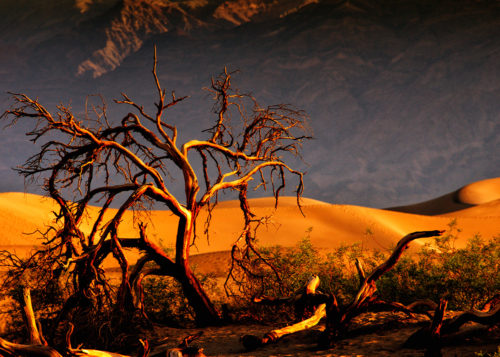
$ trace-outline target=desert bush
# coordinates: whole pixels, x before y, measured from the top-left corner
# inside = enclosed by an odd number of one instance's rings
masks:
[[[147,277],[143,282],[144,300],[144,310],[148,319],[153,322],[176,327],[191,325],[195,323],[195,315],[193,310],[188,301],[183,294],[180,284],[174,279],[170,277],[156,276]],[[197,273],[197,277],[204,288],[213,296],[220,296],[219,289],[216,285],[216,280],[212,275],[208,274]],[[217,297],[212,298],[215,304],[220,304]],[[196,272],[196,267],[193,268]]]
[[[403,257],[395,268],[387,273],[379,280],[378,285],[379,294],[385,299],[405,303],[427,298],[438,302],[441,297],[447,297],[449,309],[462,310],[470,309],[477,307],[500,290],[500,271],[499,267],[500,255],[500,237],[495,237],[488,241],[483,240],[479,235],[470,238],[465,248],[455,248],[454,243],[458,236],[459,230],[454,229],[455,223],[451,222],[449,234],[435,240],[434,245],[426,244],[421,250],[416,257]]]
[[[173,278],[167,277],[152,277],[145,280],[143,284],[144,290],[144,304],[146,314],[151,321],[171,325],[179,325],[183,322],[193,321],[193,312],[187,300],[183,295],[180,286]]]
[[[417,255],[403,256],[394,268],[382,276],[377,282],[378,294],[381,299],[408,304],[419,299],[430,299],[437,302],[441,297],[448,297],[450,309],[461,310],[476,308],[500,290],[500,236],[487,241],[478,236],[470,238],[465,248],[456,248],[454,244],[460,232],[456,227],[456,222],[452,221],[447,235],[435,239],[433,244],[425,244]],[[351,301],[359,286],[359,280],[355,265],[356,258],[361,260],[367,274],[386,259],[385,253],[365,250],[359,243],[340,247],[325,255],[313,246],[308,234],[295,247],[287,248],[277,246],[260,249],[262,256],[269,264],[257,264],[252,276],[244,282],[242,292],[248,297],[260,296],[275,297],[284,297],[294,295],[312,275],[318,275],[321,280],[319,289],[327,293],[334,293],[342,306]],[[297,318],[291,306],[259,307],[252,311],[256,314],[269,314],[270,319],[275,319],[277,312],[292,319]]]
[[[498,346],[496,352],[489,353],[485,353],[481,351],[475,353],[475,356],[480,357],[500,357],[500,346]]]

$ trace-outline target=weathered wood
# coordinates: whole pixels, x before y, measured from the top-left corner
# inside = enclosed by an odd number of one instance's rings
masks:
[[[500,293],[496,293],[492,298],[485,302],[479,311],[481,312],[485,312],[492,311],[498,306],[500,305]]]
[[[402,312],[412,317],[416,314],[423,314],[427,316],[432,319],[433,315],[427,311],[419,311],[419,307],[427,307],[428,309],[435,310],[438,305],[434,302],[430,300],[418,300],[410,304],[405,306],[404,304],[396,302],[388,302],[378,299],[371,300],[370,304],[366,307],[366,311],[376,312],[387,311]]]
[[[30,288],[26,286],[22,286],[22,290],[21,295],[19,300],[22,310],[22,314],[27,330],[30,344],[35,345],[48,345],[39,330],[37,325],[37,321],[34,313],[32,305]]]
[[[326,316],[326,304],[320,304],[317,308],[312,316],[309,318],[292,325],[287,326],[283,328],[279,329],[272,330],[267,333],[261,338],[257,336],[251,335],[245,335],[241,338],[241,342],[247,350],[254,350],[262,346],[275,342],[284,336],[316,326],[322,318]]]
[[[432,321],[430,329],[430,336],[427,348],[424,357],[442,357],[441,348],[441,327],[442,329],[444,315],[447,307],[448,301],[445,299],[441,299],[439,304],[435,311],[433,320]]]
[[[43,345],[21,344],[13,343],[6,340],[0,338],[0,355],[7,357],[62,357],[61,354],[54,349],[48,346]]]
[[[335,304],[329,304],[327,310],[327,321],[325,331],[320,341],[321,347],[330,347],[347,329],[348,325],[352,319],[367,310],[369,305],[377,301],[373,294],[377,291],[376,282],[381,276],[393,268],[403,253],[408,247],[409,243],[415,239],[439,236],[445,231],[435,230],[433,231],[424,231],[411,233],[405,236],[400,240],[392,253],[387,260],[374,269],[372,273],[362,281],[359,289],[353,301],[346,307],[340,310]]]
[[[241,342],[247,350],[254,350],[262,346],[275,342],[284,336],[316,326],[322,318],[326,316],[326,303],[321,303],[315,310],[311,317],[294,324],[279,329],[275,329],[268,332],[262,337],[251,335],[245,335],[241,338]],[[313,296],[316,294],[316,290],[319,285],[320,280],[318,276],[312,276],[309,280],[304,289],[304,294],[298,294],[294,297],[280,300],[280,303],[287,301],[297,301],[297,299],[302,299],[306,296]],[[275,302],[277,301],[270,300],[268,302]]]
[[[79,356],[94,357],[131,357],[131,356],[110,352],[98,350],[90,349],[78,349],[80,350],[75,350],[69,355],[71,356],[75,356],[75,357]]]
[[[357,270],[360,284],[360,288],[366,279],[366,274],[363,267],[361,260],[358,258],[356,258],[355,262],[355,266]]]
[[[461,326],[468,322],[475,322],[484,325],[494,325],[500,323],[500,304],[493,309],[487,312],[469,311],[464,312],[458,315],[453,318],[445,320],[443,324],[442,330],[442,334],[447,334],[455,332],[459,330]]]
[[[442,322],[439,335],[441,339],[447,338],[450,336],[456,335],[464,324],[468,322],[475,322],[482,325],[492,326],[500,323],[500,305],[499,305],[487,312],[475,311],[466,311],[452,318],[446,319]],[[406,348],[411,348],[416,349],[427,348],[428,342],[431,337],[431,326],[427,326],[418,330],[408,338],[403,346]]]

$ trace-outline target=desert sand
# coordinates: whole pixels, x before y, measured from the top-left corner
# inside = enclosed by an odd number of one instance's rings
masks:
[[[268,216],[267,223],[258,232],[259,244],[263,246],[281,245],[293,246],[308,234],[313,245],[319,249],[328,251],[340,246],[360,242],[366,248],[389,250],[405,234],[420,230],[446,230],[453,220],[461,231],[455,246],[464,246],[468,238],[478,234],[486,240],[500,234],[500,177],[470,184],[456,191],[433,200],[418,204],[388,209],[379,209],[347,205],[336,205],[305,198],[301,202],[303,215],[297,207],[295,197],[284,197],[280,199],[278,209],[274,209],[274,200],[270,198],[251,199],[250,204],[252,211],[260,216]],[[420,326],[421,321],[406,318],[394,330],[386,329],[358,336],[341,342],[333,351],[313,351],[321,325],[310,331],[302,332],[295,336],[286,337],[278,343],[254,352],[245,352],[239,342],[239,336],[248,333],[261,335],[274,327],[246,325],[206,329],[199,343],[208,355],[239,356],[282,356],[286,355],[303,356],[390,356],[395,353],[407,356],[421,355],[421,351],[400,350],[401,343]],[[57,207],[51,199],[27,193],[1,193],[0,198],[0,249],[6,249],[24,255],[40,243],[38,230],[43,231],[53,220],[53,212]],[[208,239],[203,236],[203,223],[199,224],[196,245],[192,250],[193,262],[199,270],[224,275],[228,262],[228,251],[240,232],[243,222],[237,201],[221,202],[214,211]],[[173,246],[177,219],[168,211],[153,211],[147,219],[149,236],[165,247]],[[487,341],[473,337],[460,346],[448,347],[443,351],[445,356],[474,356],[474,352],[495,350],[500,333],[497,329],[489,334],[493,337]],[[168,337],[172,344],[197,330],[158,328],[155,333]],[[137,237],[132,211],[127,212],[120,233],[124,237]],[[369,318],[378,323],[385,319],[401,319],[392,313],[384,315],[361,315],[358,324],[370,324]],[[410,251],[416,251],[423,242],[416,241]],[[89,212],[90,217],[96,214],[98,208],[92,208]],[[207,212],[202,212],[199,222],[204,222]],[[84,222],[82,229],[89,230],[89,222]]]
[[[250,206],[253,212],[261,217],[268,217],[265,224],[258,230],[258,239],[261,246],[281,245],[287,247],[293,246],[308,234],[313,245],[319,249],[328,251],[343,245],[347,245],[358,242],[368,249],[390,250],[401,237],[410,232],[422,230],[446,230],[453,220],[461,231],[455,246],[460,247],[464,246],[469,238],[477,234],[487,240],[500,233],[500,177],[470,184],[452,193],[424,203],[388,210],[348,205],[337,205],[306,198],[301,199],[302,213],[297,206],[295,197],[282,197],[276,210],[273,198],[260,198],[250,200]],[[13,250],[22,255],[40,243],[38,230],[43,231],[53,222],[56,206],[50,198],[26,193],[0,193],[0,248]],[[216,257],[218,252],[228,252],[244,224],[237,200],[219,203],[214,211],[208,238],[203,233],[207,211],[201,212],[197,229],[198,235],[195,246],[191,251],[192,255],[202,255]],[[171,212],[158,210],[152,212],[149,217],[138,217],[148,222],[148,233],[150,238],[166,247],[173,247],[177,220]],[[127,212],[119,233],[124,237],[138,237],[134,222],[133,212]],[[413,252],[427,240],[419,240],[412,244]],[[90,227],[90,219],[81,226],[84,231],[88,231]],[[432,215],[426,213],[433,202],[439,202],[434,207]],[[98,208],[92,208],[89,213],[90,218],[96,214]],[[455,210],[458,204],[466,208]],[[419,206],[423,212],[416,212]],[[400,212],[402,209],[413,213]]]
[[[358,357],[387,357],[394,356],[409,357],[424,356],[424,350],[401,348],[405,341],[418,329],[430,322],[426,317],[418,316],[410,318],[400,313],[367,313],[353,319],[353,329],[364,333],[355,333],[350,338],[338,341],[334,348],[327,350],[318,350],[316,346],[320,334],[324,329],[324,325],[320,324],[311,329],[286,336],[277,342],[253,351],[245,351],[240,341],[240,337],[247,334],[262,336],[275,327],[251,324],[223,326],[203,329],[179,329],[163,327],[158,329],[157,333],[161,336],[169,336],[168,340],[173,346],[188,335],[195,334],[203,330],[203,335],[192,344],[202,347],[207,356],[241,356],[254,357],[287,356]],[[477,352],[496,352],[497,347],[500,336],[500,329],[487,331],[476,326],[468,326],[467,336],[460,343],[446,344],[441,351],[443,357],[475,357]],[[454,312],[448,312],[446,318],[453,316]]]

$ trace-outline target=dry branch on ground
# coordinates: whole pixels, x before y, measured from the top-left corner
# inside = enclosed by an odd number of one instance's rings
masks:
[[[277,341],[282,336],[308,328],[318,323],[321,318],[326,317],[326,328],[320,340],[320,346],[329,347],[346,334],[349,324],[353,318],[367,311],[400,311],[410,315],[416,313],[416,306],[433,306],[432,302],[426,301],[419,301],[407,306],[394,302],[386,302],[379,299],[375,294],[377,290],[376,281],[384,274],[392,269],[408,246],[410,242],[416,239],[436,236],[440,236],[444,232],[436,230],[410,233],[400,240],[390,256],[367,276],[364,271],[360,262],[356,264],[360,281],[359,289],[352,302],[345,306],[340,306],[333,294],[316,293],[316,289],[319,283],[319,277],[311,279],[304,292],[289,298],[274,299],[264,298],[253,299],[255,302],[263,304],[290,304],[300,302],[317,307],[313,316],[308,319],[282,329],[271,331],[261,338],[248,335],[243,337],[242,341],[246,348],[254,349],[266,344]]]

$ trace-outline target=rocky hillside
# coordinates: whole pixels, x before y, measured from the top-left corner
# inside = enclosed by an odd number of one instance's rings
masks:
[[[191,97],[183,106],[172,112],[171,118],[185,132],[184,137],[201,136],[201,130],[209,125],[211,104],[208,95],[200,89],[225,67],[242,70],[234,82],[244,90],[250,90],[264,103],[290,102],[309,112],[316,139],[304,147],[304,157],[307,164],[306,196],[330,202],[385,206],[421,201],[476,180],[497,176],[500,163],[500,61],[500,3],[491,1],[452,0],[386,0],[376,1],[304,0],[268,1],[246,0],[195,0],[177,1],[155,0],[52,0],[43,2],[3,0],[0,7],[5,19],[0,25],[0,90],[24,91],[52,104],[71,102],[76,111],[81,111],[86,93],[101,93],[110,100],[123,91],[147,105],[154,101],[150,74],[153,42],[158,47],[160,76],[166,88]],[[21,190],[23,186],[8,168],[20,163],[32,148],[26,148],[20,135],[21,129],[13,129],[0,144],[3,156],[0,168],[4,181],[0,190]],[[7,95],[0,98],[2,108],[8,105]]]

